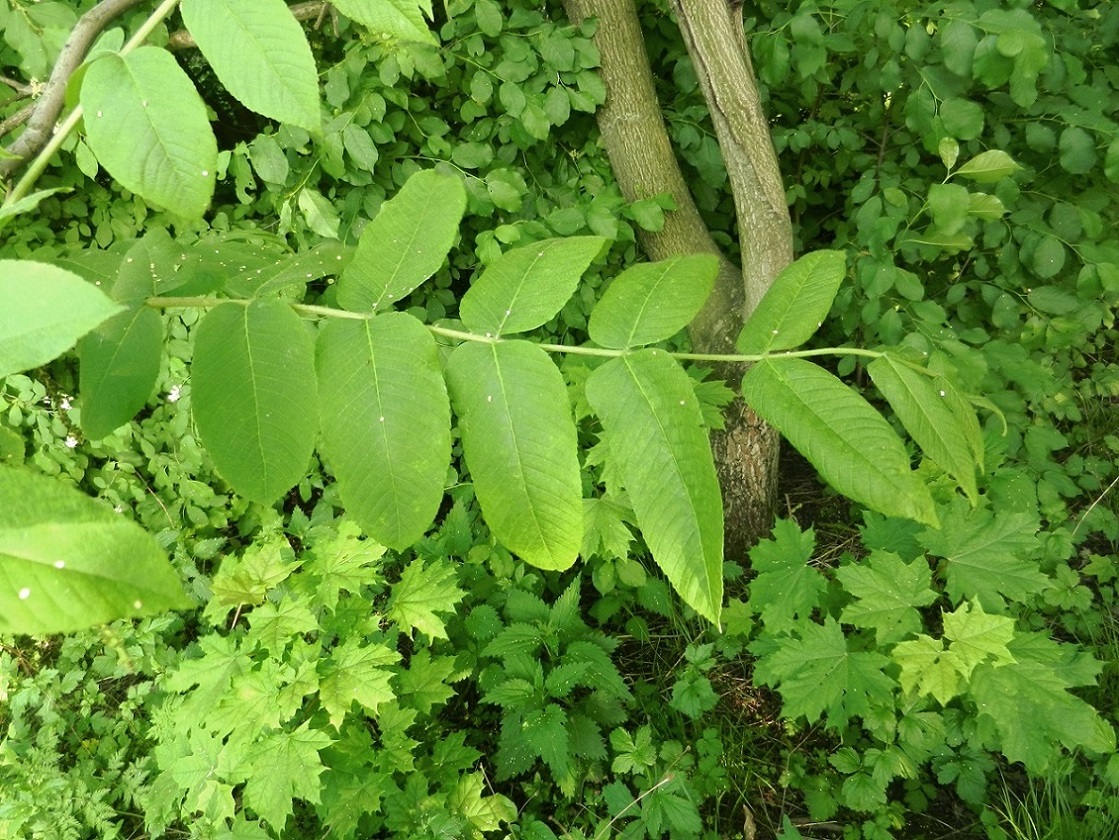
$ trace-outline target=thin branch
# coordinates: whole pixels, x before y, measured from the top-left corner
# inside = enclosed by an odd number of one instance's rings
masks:
[[[139,5],[145,0],[103,0],[79,19],[59,55],[49,80],[45,86],[28,121],[25,131],[5,151],[13,157],[0,160],[0,177],[8,176],[26,161],[44,148],[63,108],[67,82],[84,59],[97,36],[116,18],[132,7]]]
[[[30,103],[4,120],[0,124],[0,137],[7,135],[16,128],[28,121],[34,112],[36,107],[35,103]]]
[[[4,84],[24,96],[30,96],[34,94],[34,87],[30,85],[21,82],[15,79],[0,75],[0,83]]]

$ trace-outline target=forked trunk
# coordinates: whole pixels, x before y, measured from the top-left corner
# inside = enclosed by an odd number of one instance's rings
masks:
[[[780,270],[792,260],[792,230],[777,162],[744,44],[740,17],[722,0],[674,0],[678,20],[709,106],[735,196],[743,269],[736,268],[719,249],[701,219],[674,155],[656,94],[634,0],[564,0],[568,16],[575,24],[591,16],[598,20],[595,42],[601,52],[601,71],[608,97],[597,115],[602,139],[622,193],[629,201],[670,193],[678,209],[667,214],[663,230],[639,235],[647,256],[656,261],[676,254],[707,252],[719,256],[720,269],[713,294],[689,331],[696,352],[731,353],[741,327]],[[726,411],[726,429],[711,436],[726,517],[726,556],[732,560],[744,559],[746,549],[771,527],[775,507],[779,437],[739,400]],[[744,370],[726,365],[716,373],[736,390]]]

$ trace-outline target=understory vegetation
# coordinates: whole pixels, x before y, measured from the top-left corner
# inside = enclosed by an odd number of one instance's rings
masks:
[[[786,188],[798,256],[740,334],[735,358],[693,352],[686,328],[711,291],[714,257],[646,261],[638,240],[675,210],[671,195],[625,200],[599,142],[595,114],[605,100],[594,19],[572,26],[560,5],[514,0],[350,0],[285,7],[279,0],[120,1],[58,93],[71,120],[33,152],[18,145],[64,44],[94,0],[0,0],[0,134],[8,191],[0,217],[0,410],[0,838],[40,839],[514,838],[518,840],[683,838],[1119,838],[1119,328],[1119,6],[1105,0],[745,3],[745,31]],[[722,250],[737,257],[734,198],[695,68],[668,3],[637,3],[666,123],[699,210]],[[706,437],[743,399],[785,436],[775,525],[747,554],[724,554],[720,497]],[[232,22],[275,37],[278,53],[227,36]],[[103,552],[81,578],[67,552]],[[749,362],[727,383],[714,372]]]

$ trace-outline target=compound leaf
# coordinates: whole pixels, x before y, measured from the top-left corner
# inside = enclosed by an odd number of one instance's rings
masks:
[[[248,108],[271,119],[304,128],[316,134],[321,128],[317,68],[304,32],[283,0],[183,0],[180,7],[184,23],[219,80],[232,95]]]
[[[209,205],[213,193],[217,160],[217,144],[204,105],[189,78],[165,49],[145,45],[123,57],[116,54],[103,55],[90,65],[82,81],[81,98],[88,143],[98,160],[121,185],[156,205],[188,218],[199,218]]]
[[[593,371],[586,384],[586,397],[600,419],[611,457],[617,462],[639,526],[654,558],[684,602],[718,626],[723,596],[722,564],[723,540],[722,499],[703,418],[690,378],[669,356],[654,350],[643,350],[610,361]]]
[[[141,527],[74,489],[49,478],[15,467],[0,466],[0,634],[46,634],[77,630],[124,617],[139,617],[192,606],[182,593],[181,581],[154,538]]]
[[[604,347],[622,349],[650,344],[667,339],[688,325],[700,310],[710,294],[718,271],[718,260],[711,254],[695,254],[631,266],[616,277],[596,304],[589,322],[589,334],[593,340]]]
[[[400,551],[418,540],[432,523],[444,494],[444,481],[451,454],[449,402],[434,339],[418,320],[407,314],[390,312],[365,321],[333,320],[321,330],[316,347],[320,387],[319,413],[322,430],[322,448],[338,481],[345,508],[369,535],[386,545]]]
[[[495,336],[526,331],[539,327],[557,314],[574,292],[582,275],[607,240],[595,235],[546,240],[507,252],[492,263],[473,284],[463,297],[460,304],[460,316],[464,324],[475,333]]]
[[[397,195],[383,204],[377,215],[362,231],[354,256],[340,276],[338,284],[338,299],[341,306],[352,311],[366,312],[391,307],[433,275],[443,263],[455,239],[466,205],[465,189],[459,177],[440,173],[434,170],[423,170],[411,176]]]
[[[770,358],[754,364],[743,379],[743,394],[750,406],[793,444],[837,491],[877,511],[930,524],[937,523],[936,511],[927,487],[910,469],[909,457],[902,442],[886,420],[862,398],[830,373],[811,363],[799,358]]]
[[[460,423],[465,458],[485,520],[498,540],[529,563],[542,569],[561,570],[573,565],[581,545],[583,532],[582,492],[575,429],[564,379],[543,350],[527,342],[513,341],[490,344],[474,343],[458,346],[449,358],[445,375]]]
[[[193,396],[192,405],[200,436],[217,469],[238,493],[265,506],[274,502],[306,474],[318,430],[314,347],[301,319],[285,304],[272,300],[256,300],[245,306],[225,302],[209,312],[197,328],[192,370]]]
[[[846,257],[842,251],[822,250],[807,254],[786,267],[774,281],[743,328],[737,340],[737,347],[741,353],[762,353],[793,348],[807,341],[816,331],[827,316],[840,286],[846,274]]]

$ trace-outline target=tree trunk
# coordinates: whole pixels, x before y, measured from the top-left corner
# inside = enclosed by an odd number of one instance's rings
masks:
[[[669,192],[678,208],[668,214],[662,231],[638,234],[648,256],[655,260],[683,253],[709,252],[719,256],[720,268],[713,293],[689,329],[693,345],[698,352],[731,353],[741,327],[780,270],[792,260],[792,230],[776,158],[743,40],[741,22],[722,0],[674,0],[679,23],[709,105],[735,197],[744,268],[737,269],[718,248],[701,219],[672,150],[655,89],[634,0],[564,0],[568,16],[576,24],[591,16],[599,21],[595,41],[601,55],[601,71],[608,97],[597,115],[602,139],[623,196],[631,201]],[[739,400],[725,413],[726,429],[711,436],[723,497],[726,522],[726,556],[732,560],[744,560],[746,549],[771,527],[776,499],[778,436]],[[737,366],[724,366],[715,372],[736,390],[744,370]]]

